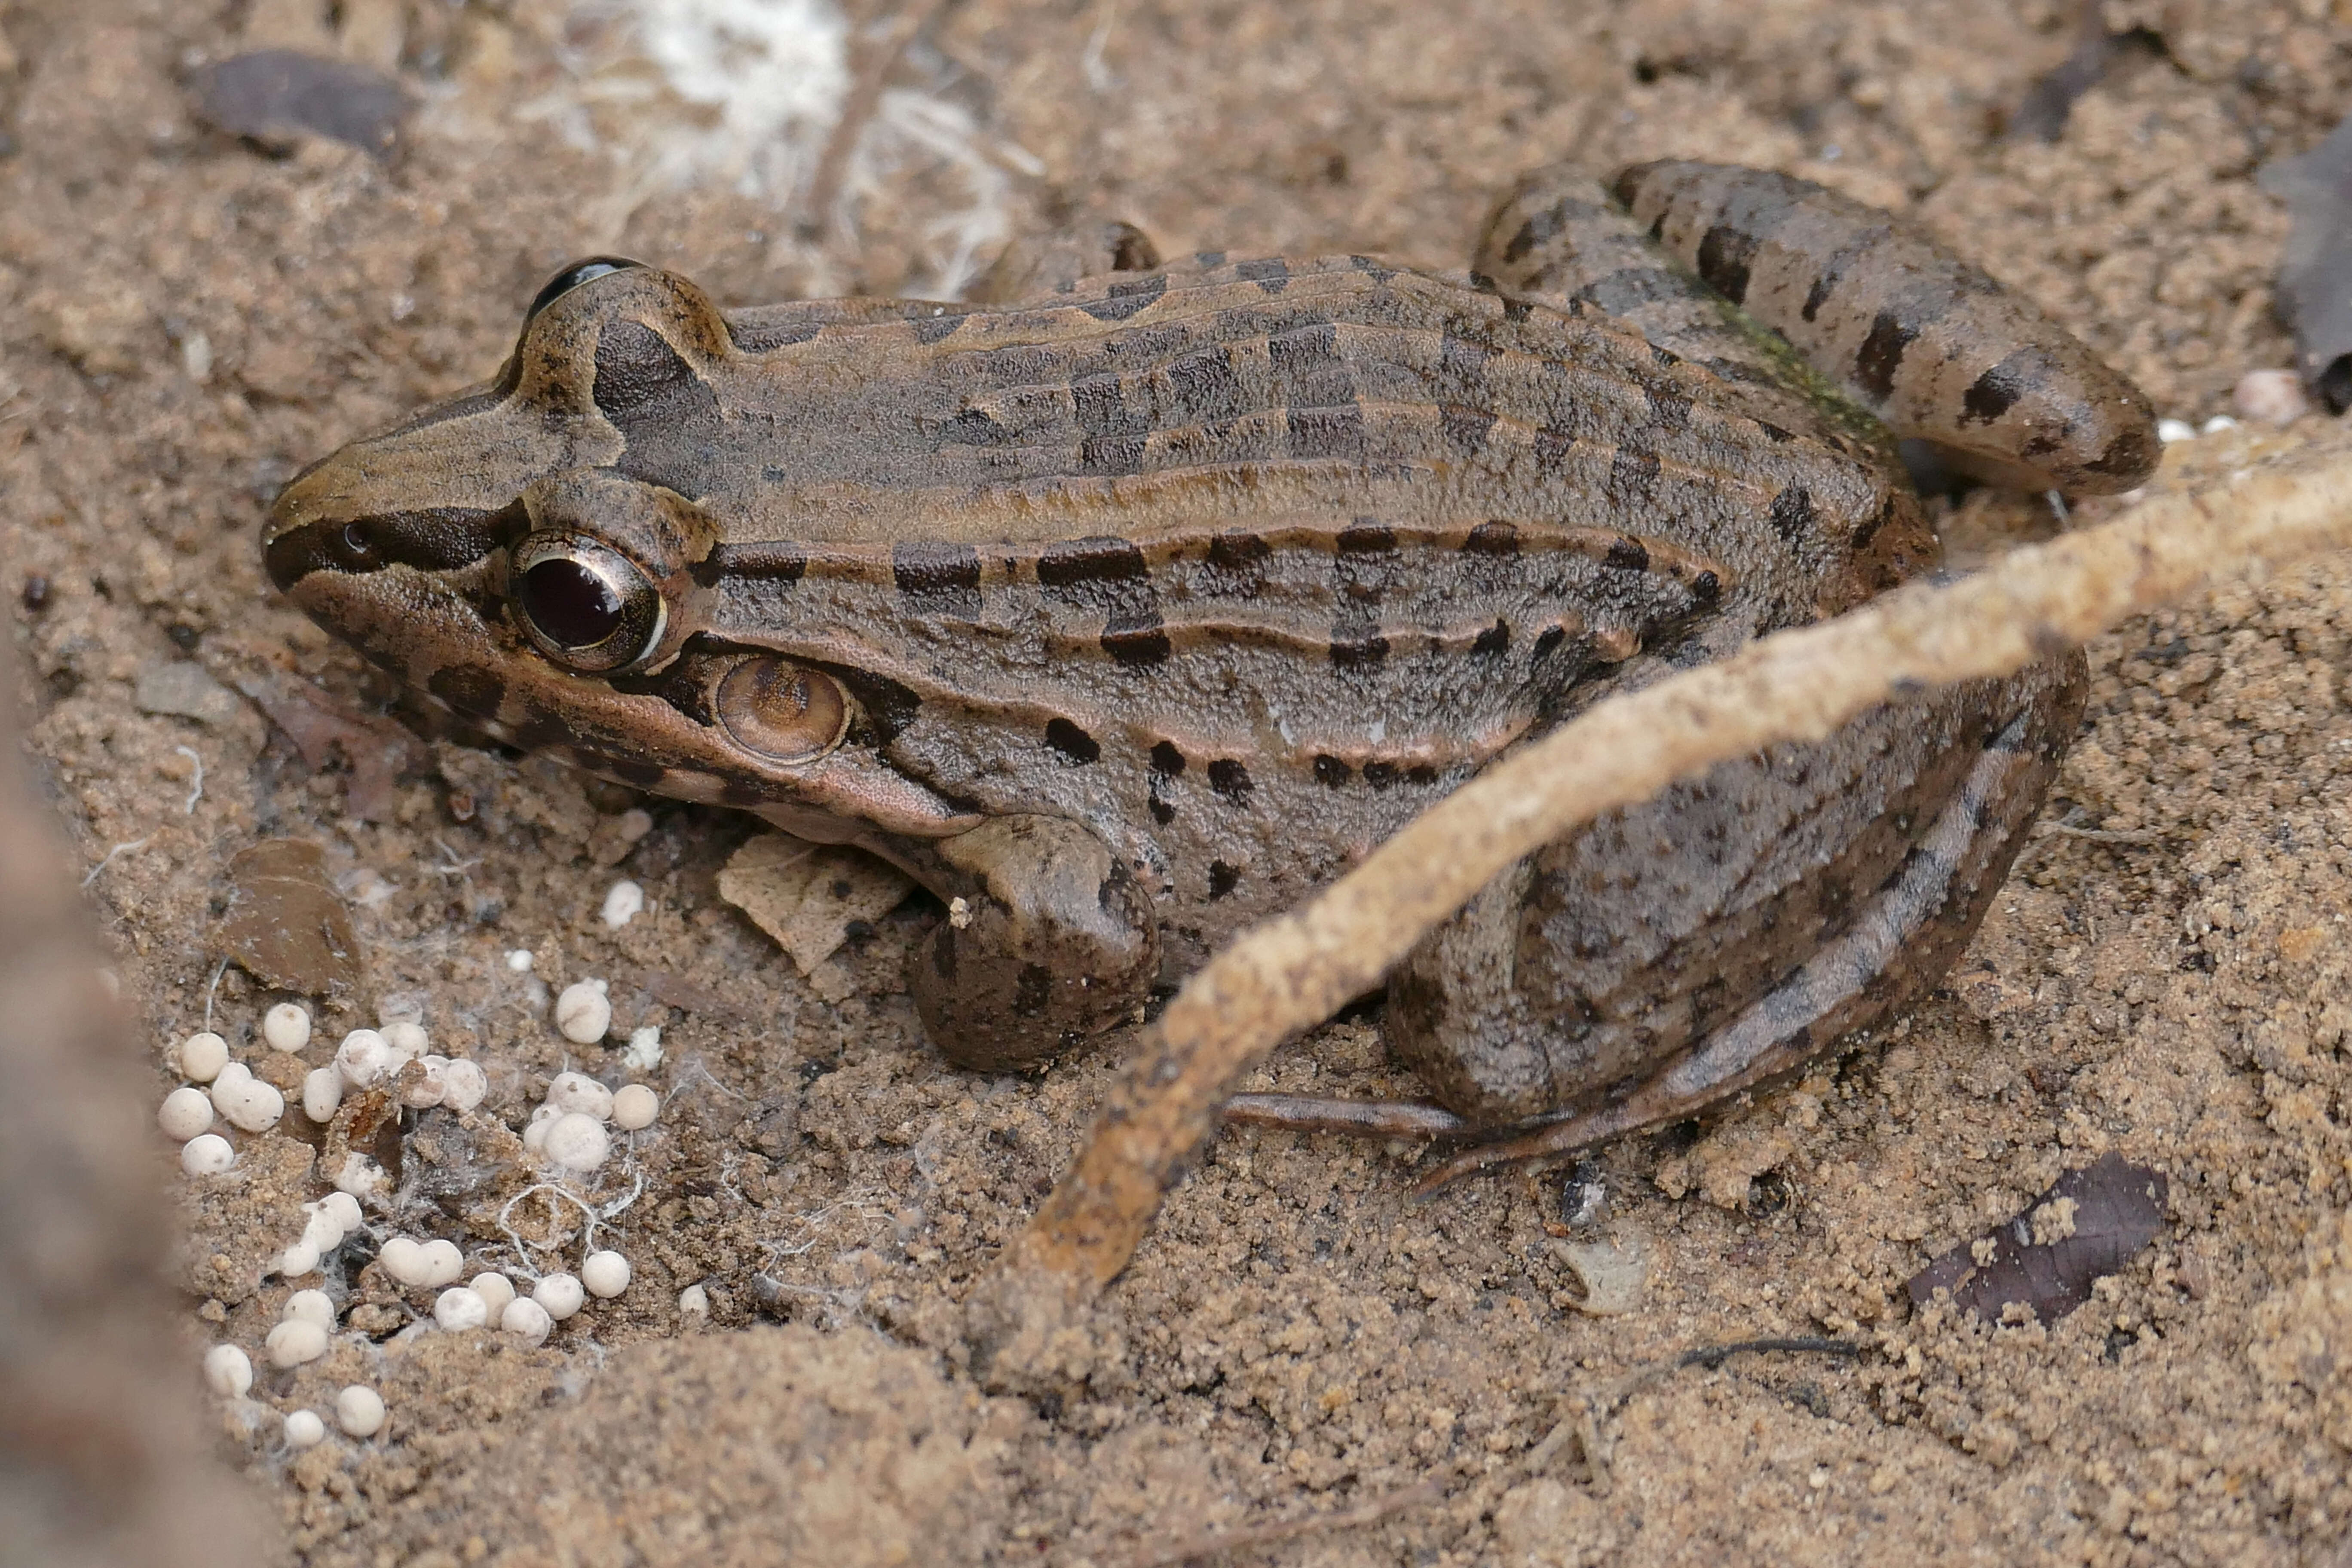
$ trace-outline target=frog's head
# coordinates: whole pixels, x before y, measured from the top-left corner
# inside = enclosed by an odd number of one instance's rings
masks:
[[[278,497],[262,534],[265,566],[289,600],[404,681],[510,744],[559,752],[588,768],[666,795],[749,806],[812,838],[853,838],[867,826],[926,836],[959,831],[972,821],[887,764],[864,704],[835,673],[710,636],[703,602],[721,531],[701,505],[723,420],[717,371],[734,351],[723,315],[690,281],[631,261],[601,258],[567,267],[538,294],[501,375],[307,468]]]

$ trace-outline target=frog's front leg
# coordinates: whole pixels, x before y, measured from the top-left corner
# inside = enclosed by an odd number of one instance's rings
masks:
[[[910,984],[919,1016],[930,1038],[960,1067],[1001,1071],[1025,1066],[1071,1047],[1130,1016],[1159,977],[1158,925],[1149,890],[1101,839],[1076,821],[1039,816],[997,817],[952,838],[897,842],[891,855],[949,902],[949,916],[910,961]]]

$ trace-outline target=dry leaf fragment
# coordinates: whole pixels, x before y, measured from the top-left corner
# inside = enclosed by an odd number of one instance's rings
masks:
[[[230,900],[216,934],[220,944],[235,961],[267,985],[311,996],[348,992],[360,979],[359,949],[347,908],[328,879],[320,846],[309,841],[280,838],[261,841],[244,849],[229,863]]]
[[[2047,1325],[2088,1300],[2094,1280],[2115,1271],[2161,1232],[2168,1186],[2163,1174],[2111,1152],[2082,1170],[2067,1173],[2025,1211],[1985,1236],[1951,1250],[1912,1278],[1907,1288],[1915,1304],[1927,1305],[1939,1289],[1948,1290],[1953,1300],[1988,1321],[2000,1322],[2006,1307],[2022,1303]]]
[[[221,131],[268,144],[289,142],[305,133],[321,135],[354,146],[381,158],[391,153],[409,104],[398,83],[379,72],[358,65],[288,49],[263,49],[242,54],[197,73],[194,82],[199,117]]]
[[[408,731],[391,720],[360,718],[336,710],[316,687],[269,669],[239,678],[236,687],[291,739],[305,762],[315,769],[323,769],[340,751],[351,770],[346,795],[346,809],[364,822],[391,821],[395,805],[394,783],[399,773],[422,767],[426,758],[421,743]]]
[[[749,840],[730,860],[717,879],[720,897],[740,909],[784,949],[804,978],[841,945],[850,921],[877,920],[901,901],[916,884],[905,873],[866,852],[845,847],[815,845],[783,833],[770,833]]]

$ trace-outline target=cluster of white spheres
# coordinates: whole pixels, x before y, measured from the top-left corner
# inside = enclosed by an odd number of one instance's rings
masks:
[[[607,1124],[625,1131],[637,1131],[652,1124],[659,1113],[659,1097],[645,1084],[629,1084],[615,1091],[583,1073],[568,1071],[557,1074],[522,1133],[526,1149],[563,1171],[578,1174],[595,1170],[609,1157],[612,1144]]]

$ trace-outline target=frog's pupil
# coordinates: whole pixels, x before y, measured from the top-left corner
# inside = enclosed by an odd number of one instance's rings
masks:
[[[566,648],[588,648],[604,642],[620,628],[625,605],[609,583],[575,560],[559,557],[538,562],[524,574],[520,596],[523,611],[549,641]]]

